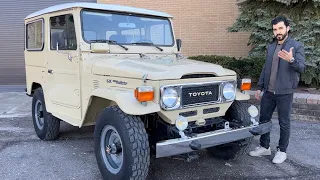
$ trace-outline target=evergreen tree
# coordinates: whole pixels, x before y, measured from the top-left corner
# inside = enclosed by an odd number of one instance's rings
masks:
[[[240,14],[233,26],[229,28],[229,32],[235,32],[244,31],[252,33],[247,44],[252,48],[250,51],[249,56],[265,56],[267,44],[274,40],[272,29],[271,20],[279,15],[284,15],[289,19],[291,28],[290,35],[295,39],[303,43],[304,45],[306,57],[306,62],[307,68],[301,79],[306,84],[320,86],[320,0],[251,0],[243,1],[239,4]]]

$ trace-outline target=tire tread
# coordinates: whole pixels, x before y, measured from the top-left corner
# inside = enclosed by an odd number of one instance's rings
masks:
[[[148,139],[148,135],[146,131],[143,123],[138,116],[129,115],[123,112],[119,107],[115,105],[116,106],[111,106],[105,109],[105,110],[109,108],[114,112],[119,115],[121,121],[122,120],[123,120],[124,126],[129,136],[129,143],[130,143],[129,147],[131,147],[131,157],[133,160],[133,164],[131,168],[132,172],[132,176],[128,179],[133,180],[143,180],[147,178],[150,161],[150,151]]]

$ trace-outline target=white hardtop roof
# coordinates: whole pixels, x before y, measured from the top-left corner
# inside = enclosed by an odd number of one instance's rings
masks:
[[[53,12],[66,9],[79,7],[81,8],[85,8],[103,10],[116,11],[121,12],[125,12],[141,14],[158,16],[165,17],[173,17],[170,15],[162,12],[144,9],[142,8],[138,8],[127,6],[109,4],[91,3],[64,3],[66,4],[61,4],[49,7],[33,13],[27,16],[25,19],[27,19],[42,15],[44,14]]]

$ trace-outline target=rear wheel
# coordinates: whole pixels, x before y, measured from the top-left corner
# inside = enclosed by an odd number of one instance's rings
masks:
[[[52,115],[52,114],[47,112],[43,94],[43,92],[42,88],[37,88],[39,89],[36,89],[33,96],[32,105],[32,115],[34,127],[37,135],[41,140],[53,140],[57,138],[59,134],[60,122],[60,120]]]
[[[247,152],[247,150],[250,145],[253,138],[251,137],[252,138],[248,138],[241,140],[225,144],[207,148],[207,152],[213,157],[222,159],[227,160],[234,159],[238,157]],[[250,116],[248,112],[249,104],[245,102],[238,101],[234,101],[233,103],[226,113],[225,117],[223,118],[230,122],[230,126],[238,128],[251,125],[251,123]]]
[[[147,133],[146,133],[144,125],[138,116],[133,116],[125,114],[118,106],[113,106],[103,110],[97,120],[94,133],[95,153],[97,162],[101,173],[104,179],[120,180],[125,179],[144,179],[147,177],[150,160],[150,153]]]

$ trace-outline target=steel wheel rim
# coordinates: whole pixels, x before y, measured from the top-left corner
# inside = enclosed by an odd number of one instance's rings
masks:
[[[39,129],[42,130],[44,126],[43,108],[42,103],[41,104],[40,100],[37,100],[36,104],[35,105],[35,110],[34,108],[35,116],[36,124]]]
[[[102,158],[104,163],[106,167],[111,173],[116,174],[119,172],[123,164],[123,148],[121,139],[118,132],[113,126],[109,125],[108,125],[103,128],[101,135],[100,143]]]

